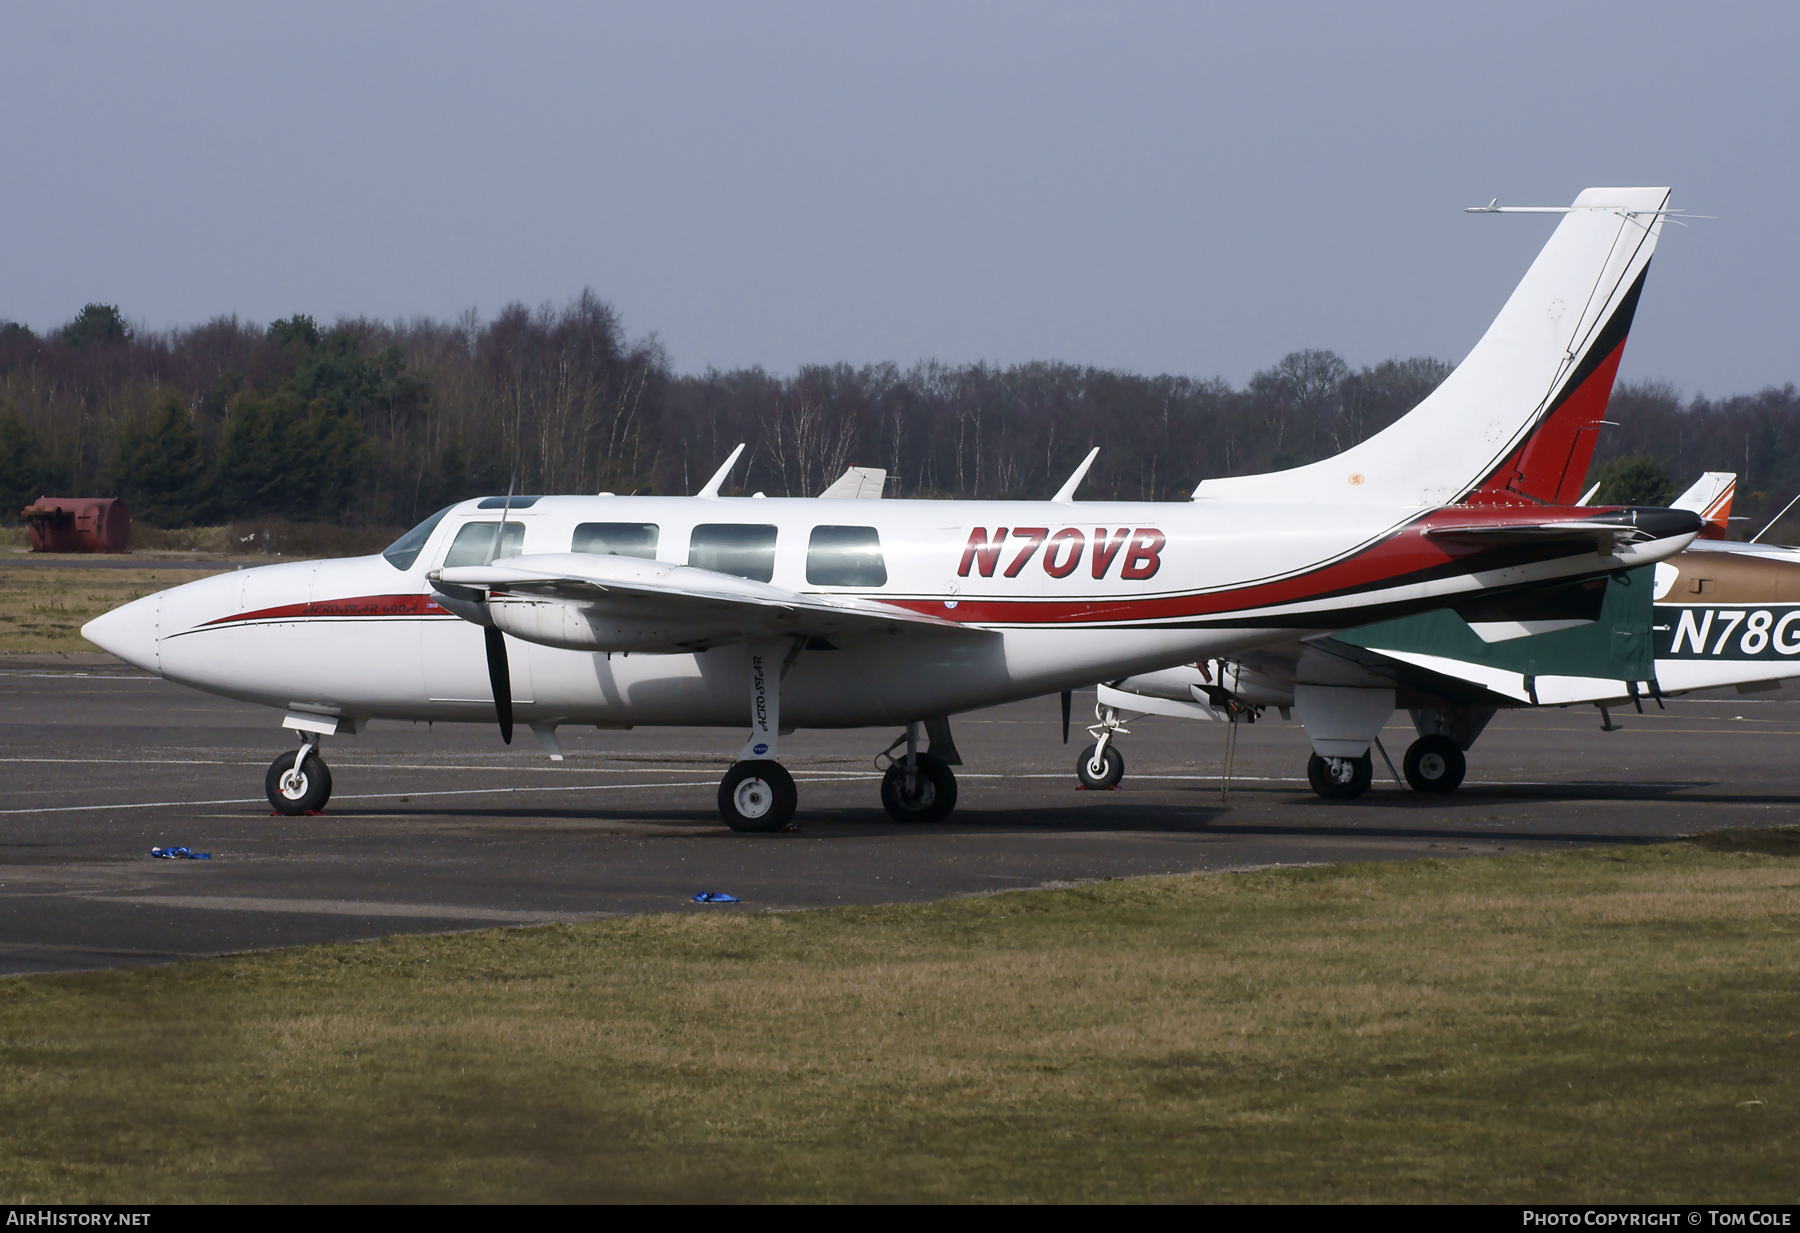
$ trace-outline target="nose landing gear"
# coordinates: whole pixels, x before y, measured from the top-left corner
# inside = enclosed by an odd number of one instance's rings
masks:
[[[316,814],[323,810],[331,794],[332,784],[329,769],[318,754],[318,736],[311,733],[304,735],[298,753],[277,755],[264,777],[266,795],[275,812],[284,816],[302,816]]]
[[[1122,780],[1125,769],[1122,751],[1109,743],[1104,747],[1098,742],[1085,748],[1078,759],[1076,771],[1081,788],[1088,790],[1106,790],[1114,788]],[[1101,741],[1109,741],[1110,733],[1102,736]]]
[[[1125,770],[1123,754],[1113,743],[1116,736],[1129,734],[1129,730],[1124,727],[1117,708],[1097,703],[1095,710],[1097,723],[1086,730],[1097,740],[1083,750],[1077,761],[1077,775],[1081,788],[1089,790],[1113,789],[1121,781]]]

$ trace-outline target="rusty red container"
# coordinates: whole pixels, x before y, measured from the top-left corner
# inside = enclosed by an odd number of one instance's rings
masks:
[[[28,524],[28,539],[31,552],[74,553],[123,553],[129,550],[130,518],[126,503],[116,498],[66,498],[41,496],[33,505],[26,507],[22,513]]]

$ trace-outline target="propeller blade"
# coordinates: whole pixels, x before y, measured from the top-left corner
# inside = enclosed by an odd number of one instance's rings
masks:
[[[1062,730],[1063,743],[1067,745],[1069,741],[1069,736],[1072,700],[1072,691],[1066,690],[1061,692]]]
[[[517,481],[516,469],[509,481],[509,485],[500,520],[495,527],[495,532],[484,564],[491,564],[498,554],[501,547],[507,518],[510,512],[510,503]],[[490,650],[490,666],[492,661],[492,655]],[[510,720],[507,725],[510,729]]]
[[[496,711],[503,742],[510,745],[513,732],[513,716],[509,664],[502,631],[492,627],[484,627],[487,662]]]

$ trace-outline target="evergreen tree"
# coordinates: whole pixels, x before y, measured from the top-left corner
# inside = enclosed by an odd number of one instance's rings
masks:
[[[119,494],[125,499],[133,517],[154,526],[168,528],[190,526],[204,515],[208,492],[205,444],[186,408],[173,390],[165,390],[148,415],[126,427],[120,437],[113,470]]]
[[[40,480],[38,469],[34,462],[31,436],[23,422],[13,413],[0,416],[0,524],[13,524],[19,521],[20,511],[42,494],[36,490]]]
[[[1628,505],[1661,506],[1673,495],[1671,481],[1666,468],[1649,454],[1635,454],[1613,459],[1601,468],[1597,477],[1600,486],[1595,503],[1602,505]]]
[[[217,494],[222,507],[234,516],[277,516],[297,521],[337,520],[352,506],[370,450],[356,421],[321,399],[307,406],[287,389],[264,398],[243,396],[233,405],[220,450]]]
[[[316,322],[308,315],[296,314],[290,318],[271,323],[265,333],[269,341],[285,349],[308,351],[318,346],[321,337]]]
[[[131,341],[132,333],[124,321],[117,306],[90,302],[73,321],[60,332],[63,344],[72,348]]]

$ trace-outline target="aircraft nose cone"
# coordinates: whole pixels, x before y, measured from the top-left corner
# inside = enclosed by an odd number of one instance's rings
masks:
[[[158,646],[160,596],[152,595],[133,601],[93,619],[82,627],[82,636],[89,642],[137,667],[160,673]]]

